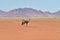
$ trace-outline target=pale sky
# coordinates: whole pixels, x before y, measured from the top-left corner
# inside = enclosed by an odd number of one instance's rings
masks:
[[[60,0],[0,0],[0,10],[7,11],[18,8],[22,8],[26,7],[27,8],[31,8],[44,11],[48,11],[52,12],[60,10]]]

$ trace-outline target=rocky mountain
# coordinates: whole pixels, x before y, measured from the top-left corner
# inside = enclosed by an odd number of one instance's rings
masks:
[[[55,17],[60,17],[60,10],[58,11],[57,11],[51,14]]]
[[[6,12],[1,10],[0,11],[0,17],[4,17],[6,14]]]
[[[13,17],[36,17],[42,15],[42,13],[37,10],[30,8],[17,8],[19,9],[15,9],[8,12],[6,16]]]
[[[1,11],[0,9],[0,17],[60,17],[60,11],[58,11],[53,13],[47,12],[43,12],[43,11],[30,8],[17,8],[19,9],[14,9],[7,12]]]

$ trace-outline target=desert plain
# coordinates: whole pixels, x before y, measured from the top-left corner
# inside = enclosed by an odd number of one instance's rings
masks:
[[[53,18],[47,18],[35,19],[31,19],[28,25],[29,26],[23,25],[21,25],[21,19],[13,19],[9,18],[11,19],[7,18],[9,19],[4,18],[2,19],[0,19],[0,40],[60,40],[60,19],[58,17],[57,19]]]

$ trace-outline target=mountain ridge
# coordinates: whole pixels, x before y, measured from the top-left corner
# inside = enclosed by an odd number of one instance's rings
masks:
[[[0,17],[60,17],[60,10],[56,12],[52,13],[47,11],[46,13],[46,11],[44,12],[40,10],[38,10],[31,8],[16,8],[18,9],[14,9],[7,12],[0,10]]]

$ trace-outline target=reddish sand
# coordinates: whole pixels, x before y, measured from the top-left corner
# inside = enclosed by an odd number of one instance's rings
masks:
[[[6,21],[8,20],[2,20],[4,21],[0,21],[0,40],[60,40],[60,21],[57,20],[53,21],[41,20],[37,21],[39,20],[35,21],[30,21],[29,25],[26,27],[24,24],[22,27],[21,22],[22,21],[14,20],[10,20]]]

